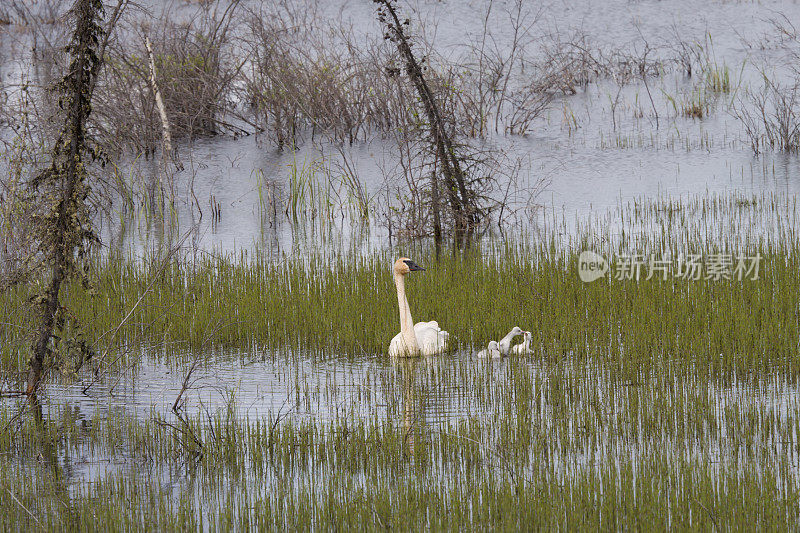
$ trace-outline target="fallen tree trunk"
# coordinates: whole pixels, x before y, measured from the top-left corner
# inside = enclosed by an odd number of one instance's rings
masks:
[[[385,37],[395,43],[405,63],[405,69],[419,96],[425,113],[430,125],[431,139],[441,171],[448,202],[453,214],[457,242],[461,242],[477,221],[478,210],[475,201],[475,195],[470,189],[453,141],[448,132],[437,102],[424,76],[423,71],[412,50],[402,27],[409,22],[401,23],[392,0],[372,0],[379,5],[378,12],[379,20],[389,29]],[[438,190],[433,191],[434,209],[438,210]],[[431,188],[439,187],[434,175]],[[434,218],[438,227],[439,213],[434,211]],[[440,238],[440,231],[434,231]]]

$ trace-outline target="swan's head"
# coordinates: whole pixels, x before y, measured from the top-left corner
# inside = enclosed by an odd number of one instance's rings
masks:
[[[499,343],[496,341],[493,340],[488,343],[488,348],[487,346],[488,351],[491,351],[495,350],[499,351]]]
[[[524,331],[519,327],[515,326],[509,333],[509,335],[514,336],[520,335],[524,333]]]
[[[525,340],[530,340],[532,337],[532,332],[530,331],[523,331],[523,335]]]
[[[393,269],[396,274],[405,275],[411,272],[416,271],[424,271],[425,269],[416,264],[413,260],[408,258],[402,257],[395,262]]]

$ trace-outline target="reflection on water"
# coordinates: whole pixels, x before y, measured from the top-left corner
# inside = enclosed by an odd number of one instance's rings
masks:
[[[391,147],[352,147],[359,174],[374,202],[369,220],[362,220],[340,206],[332,217],[310,216],[294,221],[284,213],[285,205],[274,208],[263,204],[264,195],[256,174],[264,174],[278,189],[287,187],[289,163],[295,158],[320,158],[320,151],[306,146],[300,154],[275,154],[268,164],[253,159],[253,154],[262,152],[255,140],[220,140],[197,144],[193,149],[198,159],[206,159],[204,166],[193,170],[192,180],[176,175],[177,190],[175,202],[153,213],[141,204],[101,220],[103,242],[109,247],[134,255],[165,248],[191,229],[189,245],[197,251],[229,252],[256,251],[276,257],[322,250],[331,253],[369,252],[389,248],[398,233],[387,225],[391,202],[381,169],[391,157]],[[606,149],[592,146],[568,144],[533,138],[497,141],[510,153],[527,160],[525,174],[507,190],[505,183],[501,189],[515,215],[507,220],[507,231],[531,230],[566,221],[566,230],[575,233],[575,221],[606,216],[622,205],[645,199],[689,200],[727,194],[756,197],[775,195],[790,198],[800,191],[800,160],[796,155],[776,154],[754,158],[746,147],[688,150],[681,148]],[[727,119],[686,125],[687,130],[675,135],[691,138],[737,127]],[[236,167],[227,167],[227,156],[237,160]],[[212,205],[219,210],[219,219],[213,216]],[[538,196],[530,196],[533,189],[539,191]],[[674,135],[674,129],[662,134]]]
[[[612,1],[601,4],[583,0],[572,2],[544,2],[531,38],[556,34],[567,40],[572,31],[582,31],[591,46],[640,50],[644,42],[651,44],[655,55],[669,56],[678,37],[691,46],[713,41],[713,59],[739,77],[735,93],[720,96],[711,115],[699,120],[677,113],[667,95],[674,99],[698,82],[669,71],[647,88],[635,81],[622,89],[620,110],[612,114],[609,101],[618,89],[612,79],[590,84],[584,91],[558,99],[526,137],[493,136],[485,141],[485,148],[496,148],[521,162],[522,173],[515,184],[499,183],[499,192],[519,210],[519,225],[541,224],[543,213],[556,212],[568,220],[606,211],[636,198],[679,197],[722,193],[795,195],[799,190],[800,160],[797,154],[767,154],[755,158],[729,105],[752,83],[760,81],[759,64],[775,65],[785,52],[778,46],[750,46],[772,31],[768,20],[782,14],[790,21],[800,16],[800,5],[787,0],[770,1],[768,11],[760,3],[736,2],[697,3],[686,0],[651,2]],[[398,192],[388,192],[385,171],[397,164],[396,146],[379,136],[343,148],[374,207],[369,220],[364,222],[340,209],[326,220],[316,214],[296,225],[270,200],[272,188],[286,188],[293,164],[324,162],[332,169],[339,151],[323,143],[305,142],[295,150],[277,150],[263,134],[237,138],[218,136],[179,146],[185,168],[168,179],[161,175],[159,160],[117,161],[120,179],[133,189],[146,191],[131,206],[118,197],[100,222],[103,242],[109,247],[137,254],[169,244],[194,227],[190,242],[196,250],[216,252],[254,250],[276,255],[321,249],[332,251],[382,249],[390,245],[387,213]],[[492,29],[492,43],[502,53],[514,39],[506,5],[489,8],[489,1],[465,2],[451,0],[440,2],[409,2],[415,30],[424,32],[441,54],[456,56],[481,38],[485,21]],[[381,33],[370,2],[314,2],[291,0],[285,4],[317,14],[322,20],[340,22],[357,35]],[[30,64],[31,36],[21,27],[0,28],[0,78],[14,84]],[[189,18],[196,8],[193,3],[152,0],[143,4],[157,16],[166,8],[174,19]],[[641,111],[646,92],[652,90],[659,119]],[[34,11],[60,7],[54,2],[29,7]],[[573,116],[574,125],[566,127],[564,116]],[[260,4],[244,1],[245,9]],[[532,198],[532,188],[542,193]],[[527,53],[539,53],[534,45]]]
[[[477,371],[471,353],[458,353],[446,360],[437,357],[391,360],[382,355],[370,354],[358,358],[328,357],[300,352],[287,353],[255,352],[220,352],[207,357],[192,374],[188,389],[184,394],[186,411],[190,417],[204,409],[216,410],[227,407],[232,400],[236,402],[238,417],[254,419],[282,413],[297,419],[311,419],[323,422],[346,417],[389,419],[401,413],[416,413],[409,420],[419,419],[419,423],[444,424],[461,417],[478,415],[486,410],[477,403],[468,389],[461,388],[451,381],[461,373]],[[82,392],[90,380],[48,385],[44,393],[47,403],[57,406],[63,401],[79,410],[82,417],[90,419],[97,414],[123,409],[140,418],[149,418],[153,413],[168,414],[183,385],[186,374],[185,362],[194,360],[194,353],[169,357],[172,361],[151,357],[144,348],[139,364],[124,373],[111,375]],[[497,380],[504,379],[504,367],[501,363],[489,368]]]
[[[109,417],[131,417],[140,422],[157,418],[180,425],[171,407],[187,382],[181,417],[233,410],[240,421],[283,420],[324,424],[346,420],[387,422],[400,433],[406,459],[422,456],[431,435],[448,433],[454,426],[486,428],[486,442],[476,443],[502,455],[510,438],[529,445],[529,472],[545,467],[555,477],[654,455],[668,449],[676,457],[739,465],[773,465],[785,460],[794,476],[800,474],[796,424],[800,417],[800,392],[796,382],[774,371],[749,380],[714,380],[643,368],[640,381],[620,383],[607,363],[582,359],[544,360],[528,358],[479,363],[468,350],[433,358],[390,361],[382,353],[351,357],[299,350],[165,354],[145,346],[138,349],[126,371],[108,375],[84,392],[88,382],[55,381],[45,387],[33,408],[41,454],[22,461],[47,471],[66,501],[74,483],[152,468],[154,480],[178,492],[196,481],[190,468],[167,472],[145,463],[123,442],[111,454],[93,445],[93,426]],[[800,187],[800,157],[794,153],[753,156],[727,106],[732,96],[720,99],[717,111],[703,121],[670,114],[663,99],[659,126],[646,115],[636,116],[635,104],[644,99],[643,87],[633,83],[622,92],[625,112],[612,118],[608,97],[617,89],[603,81],[576,95],[561,98],[528,137],[488,139],[487,143],[525,161],[525,171],[513,188],[503,188],[519,209],[519,227],[532,232],[543,226],[569,236],[588,219],[605,221],[610,209],[623,210],[635,199],[688,199],[669,226],[659,216],[626,214],[627,229],[652,235],[665,228],[693,239],[677,248],[767,234],[771,240],[796,239],[797,211],[778,212],[774,205],[792,206]],[[287,184],[290,164],[336,158],[326,146],[308,143],[294,151],[277,151],[263,137],[227,138],[222,136],[179,147],[188,158],[163,197],[157,163],[142,160],[119,162],[124,179],[143,185],[143,203],[116,202],[100,221],[104,245],[136,255],[171,247],[192,227],[188,242],[196,253],[257,251],[273,258],[314,253],[354,255],[392,246],[385,210],[390,209],[383,169],[396,163],[393,146],[380,138],[345,148],[376,207],[368,221],[352,217],[342,208],[328,217],[310,216],[296,223],[273,201]],[[688,37],[703,39],[706,31],[713,34],[717,59],[735,68],[758,54],[769,60],[776,52],[747,50],[737,36],[765,32],[761,3],[668,1],[634,3],[622,0],[605,3],[586,1],[559,3],[545,15],[566,27],[583,26],[591,36],[617,44],[661,36],[665,21],[674,20]],[[475,36],[486,2],[443,2],[414,2],[422,19],[442,24],[436,42],[446,47]],[[19,45],[0,44],[0,74],[6,79],[19,76]],[[745,207],[714,212],[696,198],[733,193]],[[369,28],[374,21],[370,2],[350,2],[342,13]],[[690,87],[692,81],[668,75],[654,83],[655,94],[675,94]],[[800,13],[796,3],[778,0],[769,6],[795,20]],[[65,445],[61,432],[75,432],[83,437],[76,445]],[[747,210],[747,196],[762,198],[766,209]],[[200,357],[199,369],[186,381],[186,364]],[[536,464],[536,450],[547,449],[547,460]],[[452,17],[455,6],[475,16]],[[530,197],[529,190],[544,182],[539,197]],[[565,127],[564,115],[575,116],[575,127]],[[15,399],[2,399],[2,405],[13,408]],[[320,9],[336,11],[333,1]]]
[[[800,392],[795,382],[773,376],[744,381],[680,377],[654,370],[637,382],[618,383],[607,363],[587,361],[547,361],[512,358],[496,361],[479,361],[470,353],[391,361],[375,355],[358,359],[330,358],[299,353],[285,354],[256,352],[215,354],[198,369],[187,393],[181,419],[232,412],[246,425],[260,420],[307,421],[321,426],[344,421],[397,425],[407,458],[412,458],[437,435],[453,434],[453,427],[483,427],[489,440],[479,443],[500,458],[509,438],[528,440],[534,448],[538,439],[546,439],[551,450],[550,467],[563,476],[577,468],[601,468],[606,462],[643,457],[669,449],[687,459],[715,458],[721,465],[747,457],[767,461],[785,455],[800,475],[798,451],[786,442],[794,420],[800,419]],[[59,431],[42,431],[42,438],[53,438],[37,460],[67,485],[138,467],[124,440],[110,456],[91,445],[93,427],[108,417],[134,417],[141,423],[158,418],[180,427],[182,423],[170,410],[185,378],[180,366],[145,356],[138,370],[109,377],[82,395],[83,383],[48,385],[43,392],[39,424],[46,429],[49,419],[61,420]],[[59,435],[65,429],[87,436],[78,444],[65,445]]]
[[[420,431],[420,426],[425,423],[421,416],[420,407],[420,397],[422,392],[417,383],[415,370],[418,363],[416,358],[402,359],[395,362],[402,376],[403,402],[402,425],[407,453],[413,456],[414,454],[417,435]]]

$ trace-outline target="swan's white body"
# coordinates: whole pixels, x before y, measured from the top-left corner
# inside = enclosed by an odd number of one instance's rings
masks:
[[[530,345],[532,334],[530,331],[523,331],[523,339],[524,339],[522,343],[511,347],[510,353],[516,355],[520,355],[533,353],[533,351],[530,347]]]
[[[436,321],[420,322],[414,325],[405,293],[404,276],[413,270],[423,270],[408,259],[402,258],[395,263],[393,274],[397,292],[401,331],[391,340],[389,348],[389,355],[393,357],[403,357],[425,355],[433,355],[446,350],[449,333],[441,329]]]
[[[480,351],[477,355],[480,358],[501,358],[502,356],[499,346],[498,341],[490,341],[486,349]]]
[[[523,333],[522,329],[516,326],[509,332],[509,333],[498,342],[500,352],[504,355],[510,354],[511,346],[511,342],[513,341],[514,337]]]
[[[421,355],[432,355],[440,352],[446,349],[449,333],[441,329],[436,321],[419,322],[413,327],[419,350]],[[390,343],[389,352],[390,356],[401,356],[401,353],[406,349],[406,345],[403,339],[402,331],[394,337]]]

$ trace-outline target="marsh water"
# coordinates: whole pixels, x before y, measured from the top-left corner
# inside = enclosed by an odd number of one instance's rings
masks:
[[[383,353],[341,354],[288,349],[215,350],[204,354],[185,391],[187,367],[199,354],[161,345],[130,346],[125,365],[84,391],[89,379],[56,378],[41,391],[46,415],[58,418],[67,410],[77,426],[88,432],[101,418],[123,415],[145,420],[155,414],[168,419],[177,396],[190,417],[232,408],[242,421],[264,418],[328,423],[346,420],[382,421],[443,432],[466,422],[487,426],[502,418],[515,420],[520,414],[505,385],[523,376],[532,383],[532,424],[558,442],[551,464],[562,473],[643,457],[666,448],[689,461],[699,456],[745,466],[784,457],[796,482],[800,472],[795,422],[800,419],[800,392],[794,380],[769,372],[752,379],[708,381],[660,371],[644,372],[640,382],[617,383],[610,365],[570,354],[544,354],[492,362],[476,361],[479,340],[463,335],[456,352],[412,362],[390,361]],[[759,70],[781,58],[782,49],[747,44],[771,42],[769,20],[781,15],[800,23],[800,5],[791,1],[564,1],[541,4],[541,31],[568,33],[578,27],[600,45],[640,47],[668,41],[675,31],[689,41],[710,42],[716,62],[730,67],[734,89],[718,96],[708,117],[697,119],[676,114],[667,96],[689,90],[695,80],[670,73],[653,80],[650,88],[637,81],[622,89],[621,104],[612,111],[611,102],[619,87],[609,80],[592,83],[576,95],[559,97],[526,136],[491,135],[485,142],[524,162],[514,185],[495,194],[508,194],[516,214],[507,228],[489,231],[485,239],[535,239],[543,232],[555,232],[567,247],[579,231],[599,222],[614,236],[630,223],[629,206],[654,201],[700,202],[707,197],[751,199],[786,206],[754,214],[696,212],[687,223],[712,244],[716,236],[779,239],[794,231],[794,197],[800,189],[800,156],[769,152],[755,156],[731,108],[746,86],[759,80]],[[323,223],[316,219],[295,222],[281,213],[265,217],[264,192],[268,186],[285,188],[292,163],[324,165],[341,157],[332,147],[310,140],[295,150],[278,150],[260,134],[236,138],[220,136],[177,146],[186,168],[174,175],[176,203],[167,223],[135,210],[101,218],[103,245],[136,257],[177,240],[191,227],[191,236],[184,246],[189,256],[267,252],[277,259],[321,252],[344,255],[393,250],[398,238],[380,217],[387,201],[383,169],[394,164],[392,147],[379,137],[344,147],[374,203],[376,218],[362,223],[342,213]],[[415,1],[405,4],[434,47],[446,56],[478,38],[487,19],[498,47],[508,46],[512,37],[508,19],[509,3],[490,1]],[[89,443],[58,458],[73,483],[136,467],[124,445],[115,456],[95,455]],[[350,21],[357,31],[378,32],[372,1],[316,4],[321,16]],[[0,71],[6,79],[17,72],[16,58],[24,57],[24,37],[2,45]],[[142,181],[159,172],[159,162],[139,160],[120,163],[120,173]],[[736,430],[750,420],[755,449],[740,447]],[[665,231],[660,219],[641,221],[640,233],[652,236]],[[587,412],[596,413],[602,429],[597,437],[587,429]],[[162,473],[165,482],[185,483],[185,473]],[[664,407],[663,418],[654,424],[650,404]],[[174,17],[193,7],[178,5]],[[150,2],[155,14],[164,6]],[[508,324],[530,329],[537,324]]]
[[[786,50],[770,21],[800,18],[800,7],[792,1],[756,2],[723,1],[698,4],[688,1],[619,1],[602,3],[566,0],[525,7],[532,36],[559,35],[564,39],[579,30],[593,46],[637,50],[650,45],[657,60],[678,39],[705,46],[716,64],[730,68],[733,90],[716,98],[710,115],[701,119],[676,115],[673,102],[698,80],[668,72],[652,81],[652,88],[635,81],[620,87],[614,80],[599,80],[577,94],[556,99],[525,136],[491,135],[482,142],[518,160],[522,169],[509,189],[504,182],[494,194],[504,198],[517,213],[514,223],[533,227],[555,211],[568,221],[606,215],[612,210],[631,201],[664,197],[675,199],[727,193],[794,195],[797,191],[798,159],[795,155],[768,152],[755,156],[731,108],[742,101],[742,93],[768,72],[779,82],[786,79]],[[397,164],[394,147],[380,136],[343,147],[374,204],[373,223],[364,224],[340,213],[322,227],[311,222],[297,224],[284,217],[272,218],[265,205],[268,186],[286,187],[291,166],[307,165],[330,169],[340,157],[335,147],[309,138],[294,150],[279,150],[268,140],[257,134],[236,138],[225,136],[201,139],[177,148],[186,169],[174,174],[174,196],[169,229],[138,212],[111,210],[111,215],[99,220],[105,245],[135,254],[193,227],[192,247],[217,252],[263,249],[294,253],[318,246],[369,250],[390,245],[390,230],[382,220],[388,200],[385,170]],[[443,57],[456,57],[482,38],[485,26],[491,33],[492,46],[503,51],[513,40],[513,2],[475,1],[412,1],[406,5],[426,39]],[[357,35],[374,35],[380,32],[372,2],[298,2],[293,3],[328,21],[339,23]],[[0,48],[0,75],[10,81],[24,71],[31,44],[24,34],[7,33]],[[122,177],[131,182],[149,182],[159,173],[159,162],[140,159],[118,163]],[[145,2],[144,7],[156,17],[190,18],[197,7],[189,3]],[[245,2],[244,8],[258,8],[259,2]],[[619,102],[612,111],[611,101],[620,91]],[[219,220],[210,214],[218,207]]]
[[[731,109],[747,86],[758,81],[762,70],[786,74],[774,66],[785,52],[778,47],[762,48],[764,35],[771,35],[768,21],[784,15],[791,21],[800,16],[800,9],[795,2],[710,2],[699,6],[691,2],[562,2],[541,5],[539,31],[568,33],[577,27],[599,46],[640,47],[669,41],[675,33],[691,42],[710,42],[716,62],[731,69],[735,89],[715,99],[715,112],[700,120],[676,115],[668,96],[690,91],[692,79],[667,73],[650,88],[659,117],[655,118],[643,84],[634,82],[622,89],[621,102],[611,113],[611,100],[620,88],[610,80],[589,84],[583,92],[556,100],[526,136],[491,135],[483,142],[519,160],[522,169],[509,189],[502,183],[494,195],[504,197],[516,214],[513,227],[537,227],[554,214],[570,222],[603,215],[632,201],[657,198],[677,199],[729,193],[760,196],[764,194],[793,195],[798,191],[798,157],[770,152],[755,157]],[[387,203],[385,169],[395,165],[393,146],[378,137],[345,148],[375,205],[376,219],[365,225],[340,215],[320,229],[315,223],[295,224],[284,217],[265,217],[261,190],[266,182],[285,186],[292,165],[329,164],[340,157],[329,145],[307,142],[294,151],[278,150],[256,135],[237,139],[220,138],[194,142],[187,168],[176,176],[178,228],[196,227],[194,246],[218,252],[247,249],[267,249],[294,254],[319,245],[333,249],[383,249],[391,244],[391,230],[380,221]],[[446,56],[479,39],[485,19],[499,48],[508,46],[510,2],[495,2],[486,20],[487,2],[415,2],[412,9],[434,46]],[[105,225],[107,244],[140,251],[143,244],[158,238],[165,231],[132,219],[122,229],[115,219]],[[370,2],[350,2],[340,6],[333,2],[316,5],[326,16],[347,21],[358,31],[377,32]],[[205,213],[203,220],[191,209],[190,186]],[[212,203],[221,206],[219,221],[207,216]],[[148,165],[144,165],[135,171],[148,174]]]

